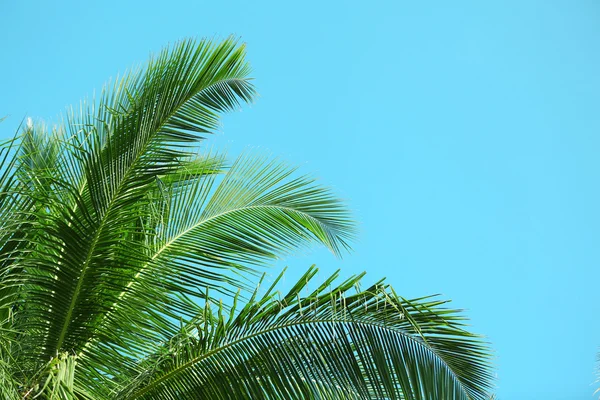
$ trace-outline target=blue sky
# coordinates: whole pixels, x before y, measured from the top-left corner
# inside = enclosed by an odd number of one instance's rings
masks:
[[[365,270],[373,281],[385,275],[401,294],[408,297],[440,293],[468,312],[473,330],[486,334],[496,349],[499,399],[592,399],[596,351],[600,345],[600,245],[600,3],[596,1],[408,2],[337,2],[333,1],[275,2],[127,1],[82,2],[6,1],[0,8],[0,115],[10,115],[0,126],[0,137],[10,137],[24,116],[53,120],[68,104],[74,104],[117,73],[146,60],[148,54],[177,39],[188,36],[221,38],[233,33],[246,41],[261,98],[253,105],[225,118],[222,132],[211,143],[235,154],[249,147],[272,153],[314,174],[348,200],[360,223],[361,234],[353,252],[340,261],[318,248],[286,260],[294,276],[314,262],[326,273],[342,267],[344,276]]]

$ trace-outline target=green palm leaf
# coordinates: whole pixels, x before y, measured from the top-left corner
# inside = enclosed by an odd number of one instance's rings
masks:
[[[77,125],[81,132],[69,138],[70,147],[65,146],[57,162],[60,173],[47,176],[62,193],[59,204],[47,207],[52,211],[37,223],[38,257],[26,259],[27,271],[37,271],[35,278],[23,277],[33,283],[26,299],[29,317],[24,328],[33,330],[32,343],[39,348],[40,361],[64,350],[73,351],[79,348],[87,337],[88,330],[115,300],[144,258],[134,238],[146,232],[137,223],[146,209],[138,205],[155,186],[155,177],[179,170],[187,152],[185,148],[200,138],[195,133],[207,133],[217,125],[217,112],[232,109],[240,100],[249,100],[254,92],[247,79],[248,67],[244,60],[244,49],[231,39],[217,45],[207,42],[186,41],[160,54],[142,73],[130,75],[119,83],[113,93],[105,93],[99,106],[96,121],[70,121],[70,127]],[[42,320],[51,323],[40,326]]]
[[[170,346],[146,364],[144,370],[153,372],[142,375],[120,394],[123,399],[206,398],[224,399],[235,398],[303,399],[307,398],[408,399],[485,399],[491,382],[490,352],[479,336],[468,333],[462,329],[462,318],[457,311],[443,308],[444,302],[429,298],[408,301],[398,297],[390,287],[381,282],[365,290],[356,289],[361,277],[354,277],[334,287],[335,275],[304,296],[300,295],[318,271],[312,267],[287,294],[282,296],[271,287],[260,300],[255,296],[237,311],[226,312],[219,304],[214,312],[209,302],[205,306],[201,323],[172,340]]]
[[[348,250],[356,228],[344,203],[309,176],[296,174],[296,169],[268,157],[245,154],[229,165],[222,154],[199,153],[198,144],[218,127],[220,115],[254,99],[244,45],[232,38],[219,42],[186,40],[153,57],[147,67],[129,73],[106,87],[98,99],[71,111],[61,125],[52,128],[27,122],[15,139],[0,144],[0,398],[73,399],[296,398],[483,399],[491,384],[489,351],[482,339],[463,330],[461,314],[430,298],[406,301],[381,282],[363,291],[358,288],[360,276],[334,285],[335,275],[310,292],[309,285],[317,270],[313,268],[284,296],[275,291],[276,283],[260,297],[253,285],[266,265],[306,247],[321,243],[338,257]]]
[[[209,173],[222,167],[218,157],[209,157],[215,164],[207,163],[207,173],[196,168],[167,187],[161,218],[147,261],[115,302],[103,321],[97,325],[95,339],[88,342],[82,362],[89,362],[98,367],[110,370],[112,363],[106,363],[106,354],[111,354],[111,361],[123,365],[122,356],[135,349],[130,358],[138,358],[155,351],[152,345],[168,339],[177,328],[168,322],[181,316],[193,317],[197,302],[205,298],[196,288],[208,286],[217,289],[223,285],[215,277],[222,279],[222,273],[210,272],[229,269],[238,275],[240,271],[253,272],[252,265],[259,265],[310,243],[323,243],[337,254],[345,247],[353,231],[353,224],[345,207],[326,189],[320,187],[309,177],[293,177],[294,169],[266,158],[246,155],[239,158],[223,176]],[[231,278],[228,282],[231,288],[241,278]],[[183,293],[192,299],[186,302],[178,300]],[[148,343],[145,347],[138,345],[141,337]],[[174,312],[165,309],[164,304],[171,304]],[[190,179],[190,175],[199,175],[195,180]]]

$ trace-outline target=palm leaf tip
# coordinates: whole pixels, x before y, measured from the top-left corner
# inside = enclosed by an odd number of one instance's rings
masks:
[[[218,127],[218,114],[224,112],[237,109],[242,102],[249,103],[253,101],[256,95],[256,90],[249,75],[252,69],[246,59],[246,45],[233,37],[229,38],[219,43],[204,40],[198,41],[190,39],[178,43],[171,49],[165,50],[157,59],[157,65],[161,65],[163,60],[170,64],[174,60],[185,68],[186,79],[178,82],[183,90],[179,92],[173,93],[174,101],[178,101],[181,105],[176,112],[172,112],[169,119],[162,127],[162,131],[176,137],[193,138],[188,135],[208,133]]]
[[[340,256],[350,248],[349,244],[356,232],[355,224],[347,207],[327,188],[321,186],[310,176],[294,176],[296,169],[276,159],[245,153],[236,160],[223,182],[217,189],[206,209],[206,215],[219,221],[219,225],[228,230],[235,226],[240,228],[239,240],[244,236],[250,244],[263,242],[260,247],[267,245],[282,252],[286,252],[315,241],[326,246],[335,254]],[[244,227],[236,221],[243,222]],[[223,237],[228,235],[223,231]]]

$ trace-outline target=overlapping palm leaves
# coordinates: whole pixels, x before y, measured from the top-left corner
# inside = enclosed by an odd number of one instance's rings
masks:
[[[201,151],[197,143],[217,128],[220,114],[254,98],[244,46],[232,39],[219,42],[186,40],[152,58],[145,69],[128,74],[107,87],[98,100],[70,113],[63,124],[49,131],[44,125],[26,124],[18,138],[3,145],[0,202],[0,381],[4,398],[182,399],[187,398],[331,398],[483,399],[490,386],[489,351],[481,339],[462,330],[460,315],[432,299],[405,301],[382,282],[366,290],[358,290],[359,276],[336,286],[332,277],[305,296],[301,294],[316,273],[312,268],[286,296],[279,296],[275,286],[265,292],[253,291],[253,281],[265,263],[317,242],[339,255],[347,249],[355,228],[347,209],[330,191],[277,160],[245,153],[230,165],[222,154]]]
[[[337,273],[309,290],[309,285],[318,271],[313,266],[285,296],[276,291],[277,281],[259,298],[258,290],[243,307],[225,310],[222,304],[205,303],[198,322],[189,325],[157,354],[157,358],[149,360],[145,371],[153,371],[131,382],[121,394],[122,398],[160,399],[165,398],[263,398],[286,399],[328,398],[341,399],[442,399],[446,398],[459,399],[479,398],[481,386],[485,386],[486,352],[477,337],[461,329],[461,318],[456,311],[442,308],[444,302],[431,299],[403,300],[388,285],[380,282],[364,290],[359,289],[360,275],[335,285]]]

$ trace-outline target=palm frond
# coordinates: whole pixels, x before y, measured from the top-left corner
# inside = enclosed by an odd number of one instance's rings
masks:
[[[172,322],[182,318],[187,322],[195,315],[197,301],[207,300],[205,294],[199,291],[198,287],[225,288],[225,294],[237,289],[240,278],[223,279],[224,273],[254,272],[257,266],[311,243],[322,243],[338,254],[353,234],[354,225],[346,208],[328,190],[317,185],[313,179],[307,176],[293,177],[294,169],[274,160],[247,154],[240,157],[224,175],[212,174],[222,164],[218,157],[207,157],[215,163],[209,163],[207,173],[196,168],[165,188],[164,210],[155,214],[162,219],[156,226],[157,232],[148,247],[152,249],[148,259],[95,329],[95,339],[88,342],[81,362],[88,362],[96,368],[110,370],[112,363],[126,364],[122,357],[129,353],[129,360],[139,358],[156,351],[156,345],[168,340],[179,327]],[[186,301],[182,296],[190,296]]]
[[[226,312],[221,306],[206,303],[201,321],[194,330],[172,340],[162,353],[148,360],[143,370],[147,372],[131,382],[118,398],[130,399],[201,398],[226,399],[231,398],[299,399],[312,398],[401,399],[488,399],[492,381],[488,345],[479,337],[463,330],[463,317],[455,310],[444,308],[445,302],[430,298],[408,301],[396,295],[393,289],[381,282],[365,290],[357,289],[361,276],[354,277],[334,286],[336,274],[311,291],[307,286],[318,270],[312,267],[287,294],[282,296],[274,290],[276,283],[260,299],[257,292],[243,307]]]
[[[22,181],[25,169],[21,164],[26,143],[26,139],[21,134],[0,144],[0,322],[8,321],[11,308],[15,299],[15,294],[18,289],[13,283],[15,273],[20,270],[15,261],[19,259],[30,246],[27,238],[30,232],[32,218],[26,216],[38,206],[32,191],[31,185],[29,180]]]
[[[484,399],[491,386],[490,353],[482,338],[464,331],[462,314],[434,298],[404,300],[382,281],[361,291],[361,275],[336,284],[337,274],[309,289],[318,270],[311,268],[285,296],[275,289],[281,276],[264,293],[252,285],[269,262],[319,243],[338,257],[348,250],[355,228],[347,208],[333,193],[309,176],[296,176],[296,170],[273,158],[244,154],[229,166],[222,154],[198,155],[198,144],[218,127],[220,115],[254,99],[244,45],[231,38],[221,42],[185,40],[152,57],[147,67],[132,72],[106,86],[99,98],[69,113],[61,125],[52,129],[29,121],[15,138],[0,145],[0,397],[8,399],[127,399],[234,398],[405,399]]]
[[[216,127],[219,113],[236,107],[240,102],[250,100],[254,93],[247,76],[249,68],[244,59],[244,47],[229,39],[217,44],[207,41],[183,41],[152,59],[145,71],[130,74],[104,93],[98,105],[77,116],[71,116],[53,172],[44,175],[59,194],[55,202],[47,206],[45,215],[35,220],[36,237],[28,239],[36,245],[35,253],[24,260],[26,273],[12,277],[13,285],[24,288],[18,304],[22,311],[21,328],[32,333],[28,339],[36,358],[42,362],[64,351],[77,352],[89,337],[89,331],[110,307],[146,260],[146,253],[139,239],[151,235],[139,221],[148,217],[145,199],[156,188],[156,177],[178,172],[189,155],[191,146]]]

